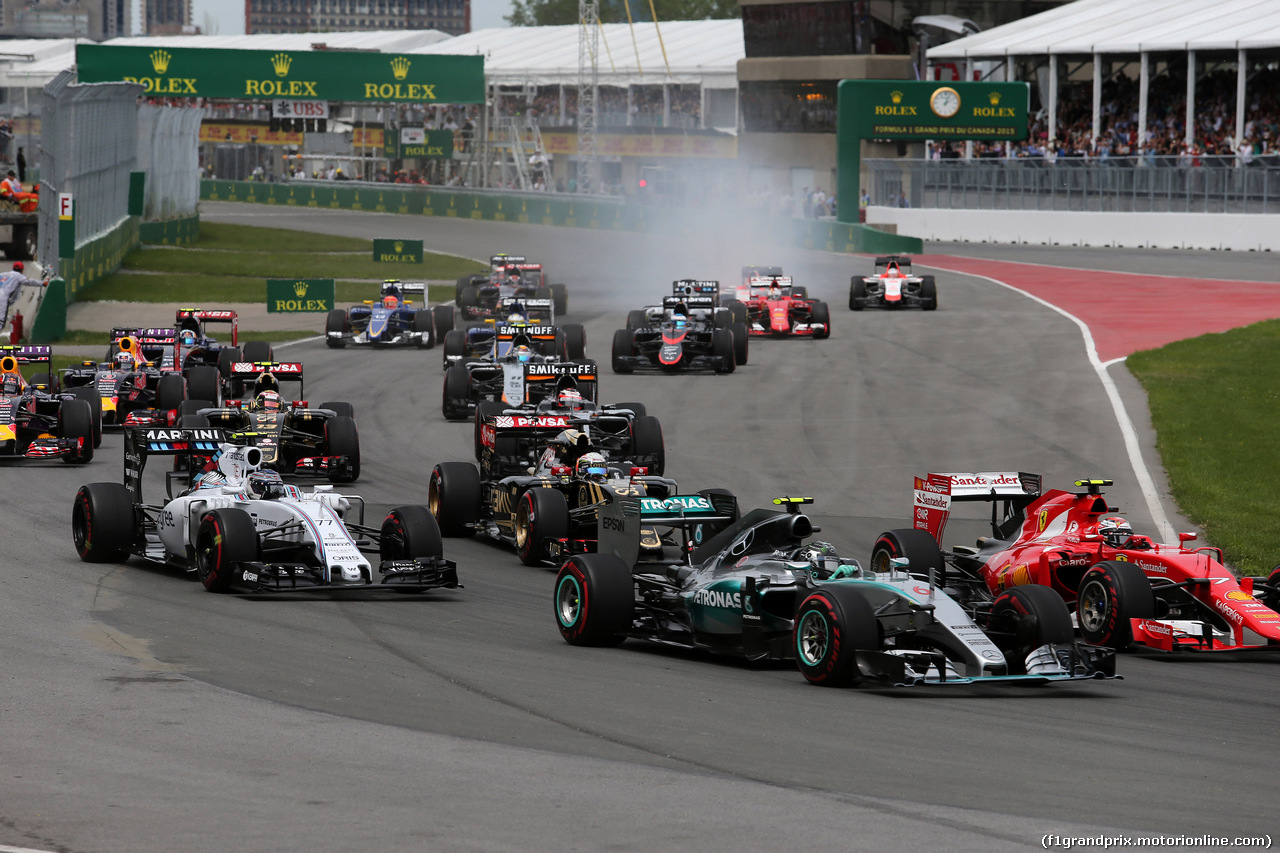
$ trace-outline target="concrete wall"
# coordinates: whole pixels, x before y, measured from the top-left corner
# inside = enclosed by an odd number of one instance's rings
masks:
[[[1124,213],[1009,210],[904,209],[876,206],[868,207],[867,224],[896,224],[896,233],[933,241],[955,241],[1065,245],[1253,251],[1280,251],[1280,215],[1262,214]]]

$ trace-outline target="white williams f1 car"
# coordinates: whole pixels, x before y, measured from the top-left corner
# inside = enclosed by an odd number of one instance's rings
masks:
[[[441,535],[434,519],[425,507],[414,505],[392,508],[378,529],[363,525],[364,501],[359,496],[341,495],[325,484],[307,492],[283,482],[277,472],[263,469],[260,449],[226,443],[221,430],[206,428],[127,428],[125,448],[125,483],[84,484],[77,493],[72,512],[72,536],[81,559],[90,562],[125,561],[131,553],[154,562],[171,563],[197,573],[206,589],[216,592],[281,592],[375,590],[418,592],[441,587],[457,588],[456,564],[442,558]],[[149,456],[187,456],[187,471],[166,473],[169,500],[161,506],[142,502],[142,472]],[[174,481],[187,480],[186,488],[172,497]],[[211,460],[202,470],[191,457]],[[365,552],[378,554],[372,561]]]

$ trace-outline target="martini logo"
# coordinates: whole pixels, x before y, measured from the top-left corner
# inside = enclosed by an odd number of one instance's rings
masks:
[[[157,74],[165,74],[173,56],[163,49],[154,50],[150,55],[151,62],[154,70]]]

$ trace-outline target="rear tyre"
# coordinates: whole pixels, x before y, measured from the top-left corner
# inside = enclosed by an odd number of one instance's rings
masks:
[[[333,309],[328,313],[326,323],[326,345],[331,348],[343,348],[346,344],[345,336],[349,331],[349,321],[346,311],[342,309]],[[331,335],[338,333],[337,338]],[[246,356],[245,361],[251,360]]]
[[[567,313],[568,299],[567,289],[565,285],[560,283],[554,283],[550,285],[551,297],[553,300],[554,312],[557,318]]]
[[[483,451],[482,434],[482,427],[486,418],[501,414],[507,407],[503,401],[492,401],[486,400],[478,402],[474,418],[474,453],[476,461],[480,461]]]
[[[634,461],[649,468],[651,474],[662,475],[665,469],[665,447],[663,433],[659,420],[655,417],[645,415],[634,418],[631,424],[631,450]]]
[[[190,368],[187,374],[187,395],[189,399],[206,401],[210,401],[211,406],[220,406],[222,385],[220,372],[217,367],[201,365]]]
[[[622,402],[613,404],[608,407],[611,410],[631,410],[635,417],[643,417],[648,413],[645,404],[637,402]]]
[[[194,415],[200,410],[206,408],[215,408],[211,401],[200,399],[189,399],[183,400],[178,409],[179,419]]]
[[[444,417],[449,420],[462,420],[466,418],[469,410],[468,404],[470,377],[465,364],[455,363],[447,370],[444,378],[443,389],[442,412]]]
[[[935,280],[933,276],[922,276],[921,291],[922,309],[928,311],[937,309],[937,293]]]
[[[634,355],[634,331],[627,329],[620,329],[615,332],[613,340],[611,355],[613,372],[620,374],[629,374],[633,372],[633,368],[630,364],[623,360]]]
[[[631,628],[635,604],[634,586],[629,568],[619,558],[606,554],[583,554],[574,556],[561,567],[556,580],[554,603],[558,629],[567,643],[580,646],[615,646],[624,642]]]
[[[890,571],[890,559],[903,556],[909,561],[908,570],[911,574],[927,578],[930,567],[935,570],[935,576],[941,580],[943,561],[941,550],[931,534],[924,530],[908,529],[895,529],[882,533],[873,547],[870,566],[872,571],[879,573],[886,573]]]
[[[416,345],[421,349],[429,349],[435,347],[435,330],[432,311],[423,307],[415,312],[413,320],[413,331],[421,335]]]
[[[336,416],[354,418],[355,414],[353,404],[346,402],[326,402],[321,404],[320,408],[333,411]]]
[[[446,369],[451,363],[448,357],[453,356],[461,358],[465,357],[466,349],[466,334],[464,330],[460,329],[453,329],[446,333],[443,339],[443,348],[444,362]]]
[[[802,674],[810,683],[821,686],[840,687],[856,685],[861,679],[855,653],[860,650],[877,650],[880,646],[878,625],[874,611],[867,599],[856,589],[834,585],[809,595],[802,603],[797,614],[793,636],[797,665]]]
[[[419,505],[407,505],[393,508],[384,519],[380,529],[379,554],[381,560],[411,559],[421,557],[443,557],[443,550],[441,533],[435,519],[426,507]]]
[[[431,474],[428,486],[428,508],[435,519],[443,536],[469,537],[474,535],[475,529],[470,525],[479,520],[481,509],[482,488],[478,469],[470,463],[454,462],[444,462],[436,465]]]
[[[90,462],[94,455],[94,442],[93,413],[89,404],[81,399],[66,400],[60,405],[58,431],[60,438],[74,439],[79,442],[78,448],[69,455],[62,457],[64,462],[72,464],[84,464]]]
[[[328,477],[332,483],[355,482],[360,476],[360,449],[358,432],[355,419],[345,416],[339,416],[326,420],[324,428],[324,436],[326,455],[346,457],[347,464],[330,471]]]
[[[547,553],[546,543],[551,540],[567,538],[569,523],[568,505],[564,494],[557,489],[542,487],[536,487],[526,490],[518,502],[513,527],[517,551],[522,563],[530,566],[542,564]]]
[[[1045,645],[1071,643],[1075,637],[1069,609],[1059,594],[1049,587],[1037,585],[1024,585],[1005,590],[993,601],[988,628],[997,636],[993,638],[1005,653],[1009,674],[1027,674],[1027,657],[1035,650]]]
[[[1140,568],[1131,563],[1116,561],[1102,561],[1086,572],[1079,585],[1076,605],[1077,619],[1082,637],[1089,643],[1107,646],[1120,650],[1126,649],[1132,640],[1130,618],[1153,618],[1155,614],[1155,597],[1150,582]]]
[[[728,328],[732,322],[732,317],[727,307],[720,307],[713,310],[713,323],[715,328]]]
[[[81,560],[87,562],[120,562],[127,559],[135,530],[135,521],[132,496],[122,483],[93,483],[80,487],[73,502],[72,519],[73,541]]]
[[[793,286],[791,292],[792,297],[795,299],[807,299],[807,287],[801,286]]]
[[[463,287],[458,301],[458,305],[463,308],[472,307],[478,303],[478,288],[474,285],[468,285]]]
[[[825,327],[823,332],[819,334],[814,335],[818,338],[825,338],[829,337],[831,331],[830,320],[830,312],[827,303],[819,301],[812,303],[811,314],[811,322],[815,324],[821,324]]]
[[[182,401],[186,398],[185,381],[182,375],[174,373],[161,376],[158,382],[155,397],[155,408],[162,412],[166,412],[178,409]]]
[[[734,352],[734,335],[729,329],[715,329],[712,335],[712,345],[713,355],[719,359],[719,363],[716,369],[717,373],[732,373],[736,368],[736,364]]]
[[[729,328],[733,336],[734,346],[734,354],[735,360],[738,365],[743,365],[748,362],[749,332],[745,323],[733,323]]]
[[[746,304],[736,299],[732,299],[725,302],[730,311],[732,322],[747,324],[749,317],[749,312]]]
[[[468,275],[457,279],[455,287],[455,305],[462,306],[462,295],[465,288],[471,284],[472,276]]]
[[[233,364],[243,361],[240,347],[228,347],[219,351],[218,362],[218,369],[221,377],[226,384],[228,394],[237,398],[244,395],[244,385],[243,380],[232,378]]]
[[[564,358],[569,361],[580,361],[585,359],[586,336],[584,327],[580,324],[568,324],[560,328],[564,336]]]
[[[647,327],[648,321],[645,312],[639,309],[629,311],[627,321],[627,329],[632,330]]]
[[[860,311],[864,309],[861,300],[866,298],[866,284],[864,280],[857,277],[851,278],[849,301],[849,308],[854,311]]]
[[[455,318],[454,306],[450,305],[439,305],[432,309],[431,308],[435,330],[435,335],[438,340],[454,328],[454,316]]]
[[[259,540],[251,517],[243,510],[235,508],[225,508],[212,511],[205,515],[198,528],[196,544],[196,565],[197,573],[205,589],[212,592],[224,592],[230,589],[235,572],[241,564],[259,559]]]
[[[550,287],[544,286],[535,287],[533,298],[538,299],[554,300],[554,298]]]
[[[1257,597],[1262,603],[1273,610],[1280,612],[1280,565],[1272,570],[1266,581],[1266,585],[1272,588],[1273,591],[1263,591]]]
[[[102,434],[101,397],[98,393],[96,388],[91,386],[82,386],[69,389],[69,392],[73,394],[78,398],[89,404],[92,413],[93,427],[93,445],[95,449],[101,446]]]
[[[242,350],[245,361],[256,363],[269,363],[274,361],[272,345],[268,342],[264,341],[249,341],[244,344]]]

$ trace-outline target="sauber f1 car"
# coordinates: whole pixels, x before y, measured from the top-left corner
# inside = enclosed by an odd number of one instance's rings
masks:
[[[349,344],[355,345],[416,346],[420,348],[432,348],[436,343],[436,325],[433,310],[425,306],[426,284],[388,280],[382,284],[379,301],[367,300],[346,310],[336,308],[329,312],[326,322],[326,344],[332,348],[342,348]],[[424,303],[420,308],[406,294],[420,294]],[[448,314],[448,326],[452,328],[452,310]]]
[[[748,281],[746,299],[742,301],[746,308],[746,327],[752,336],[825,338],[830,336],[831,329],[829,308],[825,302],[808,298],[805,289],[793,286],[791,277],[779,275],[753,278]],[[730,311],[736,310],[736,304],[730,304]]]
[[[917,307],[927,311],[937,309],[936,283],[933,276],[916,276],[911,274],[911,259],[904,256],[887,256],[875,258],[875,274],[871,276],[853,276],[850,281],[849,307],[856,312],[868,307],[893,308]]]
[[[69,463],[87,463],[93,459],[95,446],[100,442],[100,427],[95,441],[95,413],[92,404],[96,399],[88,389],[71,389],[60,393],[48,372],[52,351],[46,346],[5,346],[0,347],[0,456],[42,459],[60,458]],[[30,383],[23,378],[19,367],[24,364],[43,366],[44,370],[33,375]]]
[[[456,564],[442,557],[441,536],[430,513],[419,504],[392,508],[378,528],[364,525],[364,499],[334,492],[331,486],[317,486],[309,493],[282,482],[277,473],[261,469],[261,450],[225,442],[221,429],[131,428],[125,430],[125,484],[105,482],[84,485],[77,491],[72,510],[72,538],[81,559],[90,562],[124,562],[132,554],[156,563],[174,564],[196,573],[208,591],[245,593],[384,591],[411,592],[458,587]],[[188,464],[188,474],[169,473],[166,478],[167,500],[162,504],[145,503],[142,494],[142,476],[148,458],[159,455],[210,460],[210,465]],[[188,480],[176,496],[172,492],[175,481]]]
[[[793,659],[811,684],[847,686],[864,680],[884,685],[1051,682],[1114,677],[1114,652],[1074,641],[1068,609],[1057,595],[1039,588],[1010,590],[981,613],[972,612],[947,594],[932,575],[907,571],[907,560],[896,560],[882,572],[869,572],[825,542],[805,542],[818,530],[799,509],[811,498],[775,498],[786,511],[757,509],[738,519],[736,500],[727,492],[704,492],[685,505],[611,494],[601,507],[599,553],[572,556],[559,570],[553,599],[557,625],[564,639],[574,645],[615,645],[632,638],[754,659]],[[647,513],[662,506],[662,522],[676,529],[659,550],[643,548],[644,527],[658,522]]]
[[[673,283],[673,294],[663,298],[662,304],[632,311],[628,316],[628,328],[616,330],[614,337],[611,356],[614,373],[627,374],[639,370],[656,370],[666,372],[706,370],[722,373],[731,373],[748,359],[748,335],[745,323],[734,322],[730,308],[719,306],[719,283],[712,281],[680,280]]]
[[[501,254],[490,257],[490,273],[459,278],[456,287],[455,302],[464,320],[498,319],[502,317],[502,302],[509,299],[525,299],[551,300],[555,316],[561,316],[567,312],[568,296],[565,284],[550,284],[541,264],[529,262],[526,257]]]
[[[281,382],[298,382],[298,398],[303,398],[303,365],[297,362],[256,364],[239,363],[232,366],[232,377],[254,387],[254,394],[251,400],[230,400],[220,407],[192,403],[179,421],[180,426],[223,428],[236,441],[254,446],[260,451],[262,466],[280,473],[325,476],[333,482],[354,482],[360,476],[360,447],[353,406],[346,402],[327,402],[313,409],[306,399],[287,400],[279,394]]]
[[[498,416],[482,428],[482,453],[479,467],[465,462],[442,462],[433,469],[428,488],[428,504],[445,536],[470,536],[480,533],[515,546],[525,565],[555,562],[571,554],[594,550],[597,537],[596,512],[607,494],[621,493],[664,499],[677,494],[676,481],[648,473],[648,469],[626,460],[620,463],[606,459],[586,435],[570,428],[566,416]],[[560,430],[537,458],[529,437],[549,430]]]
[[[1042,493],[1040,476],[1017,472],[934,474],[916,478],[914,529],[888,531],[876,542],[873,567],[896,557],[908,558],[913,568],[934,570],[952,594],[975,605],[1011,590],[1046,587],[1074,607],[1080,633],[1086,641],[1123,649],[1133,644],[1167,652],[1280,651],[1280,571],[1267,578],[1236,578],[1223,564],[1220,548],[1191,546],[1195,533],[1180,533],[1177,545],[1159,544],[1133,531],[1101,494],[1111,480],[1077,480],[1075,491],[1051,490]],[[945,552],[938,546],[955,501],[979,501],[991,503],[991,536],[978,539],[975,547],[953,546]]]

